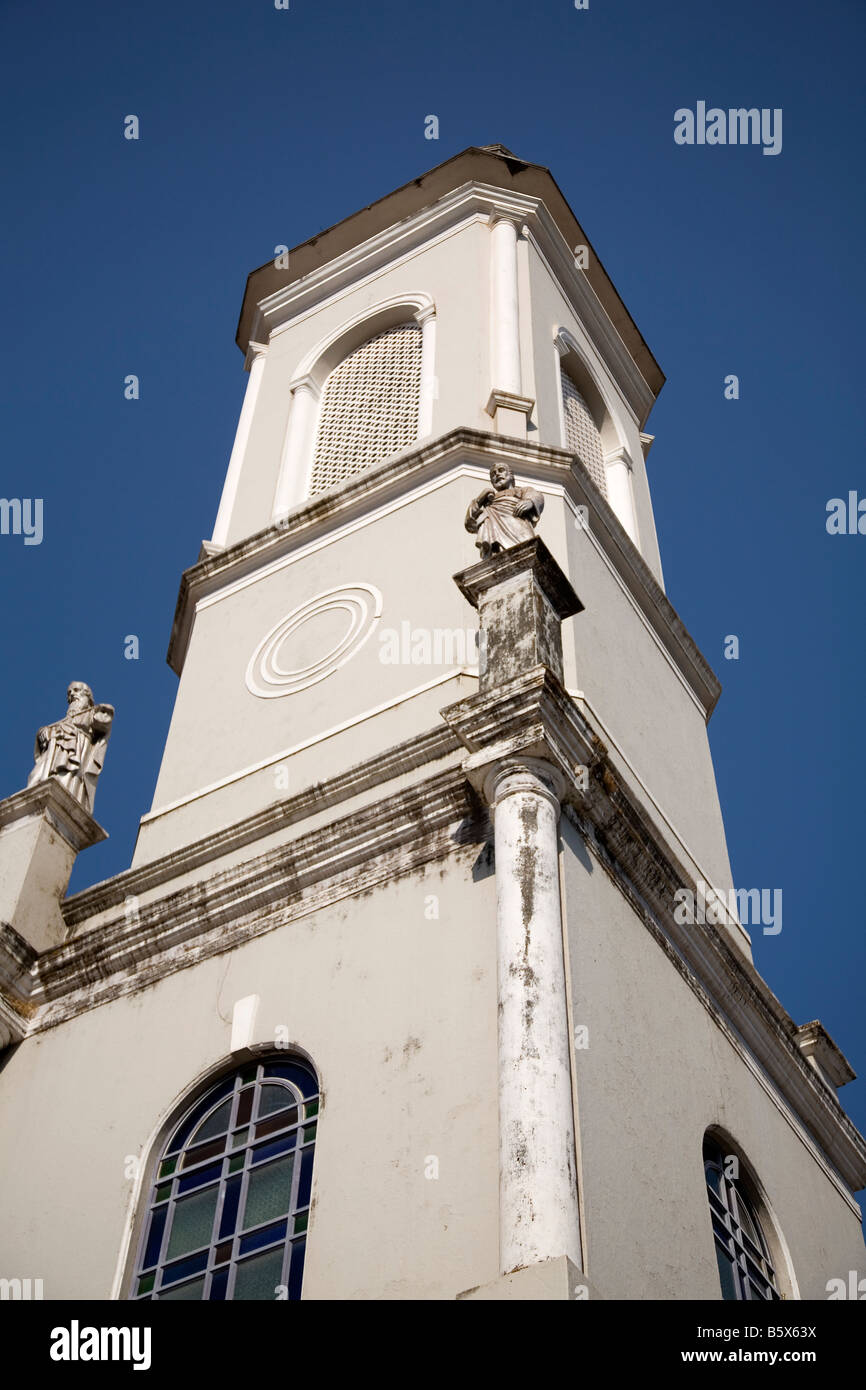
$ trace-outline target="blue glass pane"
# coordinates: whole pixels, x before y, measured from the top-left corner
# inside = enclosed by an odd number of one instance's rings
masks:
[[[239,1255],[246,1255],[263,1248],[275,1242],[284,1240],[287,1232],[287,1220],[282,1221],[261,1229],[253,1234],[242,1238],[240,1242]]]
[[[240,1174],[229,1179],[226,1186],[225,1195],[219,1231],[219,1238],[222,1239],[234,1233],[237,1216],[242,1178]]]
[[[266,1160],[288,1152],[294,1147],[296,1134],[292,1133],[284,1137],[258,1146],[252,1152],[252,1164],[258,1164]]]
[[[222,1162],[217,1162],[179,1179],[177,1191],[183,1193],[192,1190],[209,1182],[218,1180],[222,1171]]]
[[[149,1269],[157,1263],[159,1255],[168,1209],[167,1205],[163,1205],[152,1214],[150,1221],[150,1226],[142,1269]]]
[[[281,1077],[298,1086],[305,1098],[309,1099],[318,1093],[318,1082],[310,1071],[297,1064],[289,1062],[274,1062],[266,1064],[263,1068],[263,1077]]]
[[[163,1270],[160,1282],[160,1287],[176,1282],[204,1269],[207,1265],[208,1251],[204,1250],[197,1254],[168,1266]]]
[[[311,1188],[314,1151],[313,1147],[303,1150],[297,1204],[299,1208],[309,1205]]]
[[[209,1301],[224,1301],[226,1297],[226,1291],[229,1272],[228,1268],[216,1272],[212,1277],[209,1297]]]
[[[288,1297],[290,1301],[300,1300],[302,1284],[306,1240],[303,1238],[294,1242],[292,1247],[290,1271],[288,1283]]]

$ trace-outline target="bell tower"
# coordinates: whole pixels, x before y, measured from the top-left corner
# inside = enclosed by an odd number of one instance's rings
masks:
[[[752,964],[753,897],[733,884],[706,729],[721,687],[665,593],[647,472],[648,417],[665,379],[550,171],[496,145],[470,148],[248,275],[237,334],[249,379],[212,534],[182,578],[168,655],[180,685],[156,786],[128,871],[66,899],[67,861],[100,827],[68,832],[49,884],[51,931],[33,930],[26,875],[8,889],[19,930],[3,926],[3,999],[19,1044],[1,1073],[0,1220],[12,1256],[44,1276],[45,1297],[152,1299],[789,1299],[826,1297],[828,1282],[864,1265],[856,1191],[866,1184],[866,1147],[835,1095],[854,1073],[821,1023],[793,1021]],[[0,805],[0,826],[75,810],[52,782]],[[58,1155],[78,1200],[71,1205],[53,1177]],[[121,1182],[117,1144],[134,1159]]]

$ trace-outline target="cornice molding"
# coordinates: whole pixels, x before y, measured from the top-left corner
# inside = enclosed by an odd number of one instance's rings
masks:
[[[473,466],[487,473],[493,461],[504,460],[520,475],[561,488],[574,506],[589,506],[592,519],[592,536],[606,560],[676,666],[708,719],[721,693],[720,683],[619,521],[580,460],[566,450],[468,428],[460,428],[404,452],[348,480],[319,499],[310,499],[256,534],[199,561],[182,575],[168,655],[169,664],[180,675],[191,632],[197,602],[309,545],[318,544],[341,526],[353,523],[460,466]]]
[[[645,421],[658,394],[647,381],[593,287],[592,276],[575,264],[574,251],[543,200],[472,180],[444,195],[435,203],[394,224],[304,276],[261,298],[253,312],[252,336],[268,341],[310,310],[321,308],[417,253],[428,243],[478,219],[489,226],[502,219],[513,223],[537,251],[567,302],[588,330],[596,348],[641,426]]]
[[[16,821],[42,817],[52,826],[77,853],[108,838],[107,832],[72,794],[54,777],[49,777],[19,791],[0,801],[0,831]]]
[[[303,821],[313,815],[332,809],[396,778],[403,777],[450,756],[460,747],[451,731],[439,727],[400,744],[296,795],[284,797],[261,811],[189,845],[99,883],[67,898],[61,906],[71,936],[92,917],[122,906],[126,898],[152,892],[164,885]]]
[[[716,1021],[752,1055],[820,1146],[850,1190],[866,1187],[866,1142],[845,1113],[833,1091],[807,1062],[800,1049],[800,1031],[759,974],[719,927],[709,923],[699,930],[675,921],[676,893],[685,887],[695,894],[697,885],[633,790],[624,783],[589,721],[550,671],[540,666],[506,685],[446,707],[442,715],[470,752],[463,770],[481,796],[490,785],[490,771],[501,763],[528,757],[550,763],[564,781],[562,800],[584,840]]]
[[[756,1074],[764,1076],[818,1145],[849,1189],[866,1186],[866,1145],[829,1087],[801,1053],[799,1030],[769,988],[720,927],[708,924],[699,930],[675,923],[676,892],[696,885],[657,822],[616,769],[590,719],[546,667],[537,667],[498,689],[457,702],[442,711],[453,737],[432,738],[418,757],[452,754],[457,738],[469,752],[462,766],[448,767],[251,858],[124,912],[128,892],[168,885],[185,869],[279,828],[312,817],[321,804],[311,791],[155,865],[145,866],[78,895],[66,905],[68,920],[84,930],[39,958],[7,928],[0,935],[6,1025],[11,1010],[18,1037],[41,1031],[334,903],[488,840],[489,819],[470,786],[483,795],[495,766],[537,760],[553,769],[565,810],[592,853],[716,1022]],[[406,744],[323,788],[331,800],[363,786],[385,784],[406,769]],[[118,910],[88,930],[86,915]]]

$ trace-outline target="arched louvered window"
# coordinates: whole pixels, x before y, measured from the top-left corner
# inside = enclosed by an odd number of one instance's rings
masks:
[[[606,473],[601,438],[587,403],[567,371],[560,368],[563,412],[565,425],[566,447],[579,455],[602,494],[607,497]]]
[[[421,374],[422,331],[414,321],[387,328],[359,346],[330,372],[322,393],[309,493],[313,497],[412,444],[417,439]]]
[[[286,1057],[249,1063],[221,1080],[184,1112],[160,1154],[150,1193],[130,1297],[134,1299],[198,1301],[300,1299],[301,1292],[319,1100],[317,1079],[306,1063]]]
[[[781,1296],[765,1237],[757,1213],[757,1204],[749,1190],[748,1180],[741,1172],[741,1162],[735,1154],[726,1154],[717,1140],[708,1134],[704,1143],[704,1165],[722,1296],[723,1300],[779,1300]]]

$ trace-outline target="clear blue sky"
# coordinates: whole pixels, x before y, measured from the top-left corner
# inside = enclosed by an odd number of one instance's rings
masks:
[[[827,536],[826,500],[866,486],[863,458],[862,315],[864,302],[863,71],[866,12],[860,0],[594,1],[581,13],[568,0],[399,3],[295,0],[282,12],[269,0],[77,5],[4,0],[0,13],[3,130],[4,448],[0,496],[44,498],[45,536],[41,547],[1,536],[3,684],[0,795],[25,784],[36,726],[61,714],[67,681],[81,677],[119,710],[96,810],[112,838],[78,859],[74,889],[127,867],[140,814],[149,809],[177,682],[164,661],[180,575],[211,531],[246,380],[234,336],[246,272],[471,144],[498,142],[553,171],[669,380],[647,427],[656,434],[649,475],[669,596],[725,685],[709,730],[736,883],[784,889],[783,933],[755,939],[757,965],[799,1023],[817,1016],[865,1074],[863,853],[864,536]],[[697,104],[783,108],[783,151],[774,158],[753,147],[677,147],[674,110]],[[841,1092],[859,1126],[866,1127],[866,1081]],[[141,376],[141,401],[123,401],[125,374]],[[141,140],[123,140],[123,116],[140,116]],[[141,660],[123,660],[123,637],[140,636]],[[740,376],[740,401],[723,399],[725,374]],[[723,639],[740,636],[740,661],[723,660]],[[439,116],[439,142],[424,140],[425,115]]]

